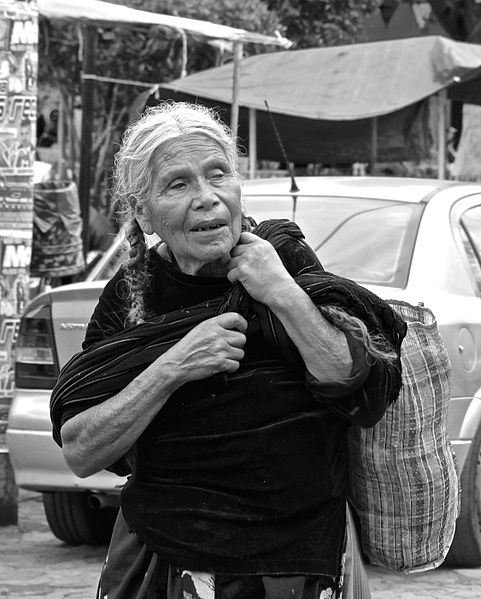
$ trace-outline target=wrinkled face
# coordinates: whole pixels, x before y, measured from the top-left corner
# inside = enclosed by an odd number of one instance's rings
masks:
[[[136,217],[145,234],[156,233],[171,250],[181,271],[190,274],[225,274],[225,263],[230,259],[230,251],[238,242],[241,231],[241,216],[240,183],[230,166],[222,147],[209,137],[199,134],[190,134],[163,144],[156,153],[153,183],[147,205],[143,213]]]

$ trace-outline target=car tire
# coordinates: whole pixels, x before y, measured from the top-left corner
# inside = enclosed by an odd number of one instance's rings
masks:
[[[473,439],[461,476],[461,510],[456,525],[456,531],[454,539],[445,561],[446,566],[457,567],[481,567],[481,426]]]
[[[53,534],[59,539],[70,545],[103,545],[109,542],[116,517],[118,512],[118,508],[108,507],[93,508],[88,503],[89,493],[80,492],[55,491],[42,493],[44,508],[48,524]]]

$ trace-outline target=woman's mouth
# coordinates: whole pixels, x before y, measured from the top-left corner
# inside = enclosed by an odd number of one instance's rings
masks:
[[[192,232],[197,232],[212,231],[223,227],[226,226],[225,223],[212,223],[208,224],[203,224],[198,226],[191,229]]]

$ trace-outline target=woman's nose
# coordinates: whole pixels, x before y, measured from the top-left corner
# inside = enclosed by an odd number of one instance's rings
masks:
[[[209,184],[206,180],[197,181],[194,187],[193,195],[194,195],[192,204],[195,209],[205,208],[209,208],[219,203],[219,200]]]

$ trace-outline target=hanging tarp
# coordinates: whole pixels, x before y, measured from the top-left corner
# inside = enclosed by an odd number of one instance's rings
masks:
[[[363,119],[390,113],[428,97],[460,80],[469,79],[481,73],[481,45],[458,42],[439,36],[420,37],[313,49],[283,51],[252,56],[241,61],[240,106],[264,110],[266,99],[273,112],[301,118],[342,121]],[[229,103],[232,95],[232,65],[228,64],[193,74],[181,79],[161,84],[162,88],[220,102]]]
[[[249,43],[273,45],[285,47],[290,44],[285,39],[279,36],[268,36],[205,21],[149,12],[98,0],[83,0],[79,1],[65,0],[38,0],[39,13],[49,18],[89,24],[133,25],[138,24],[152,25],[181,30],[191,34],[213,39],[219,39]]]
[[[79,274],[85,266],[84,260],[82,238],[82,222],[77,187],[74,182],[56,182],[37,183],[34,188],[34,207],[32,255],[30,269],[30,274],[41,277],[61,277]]]

